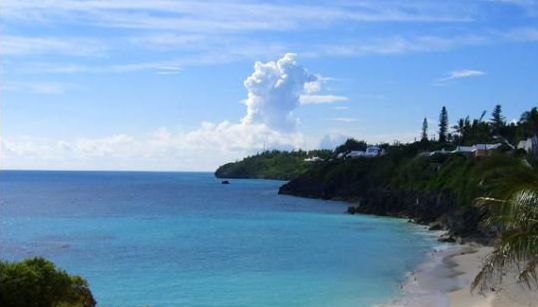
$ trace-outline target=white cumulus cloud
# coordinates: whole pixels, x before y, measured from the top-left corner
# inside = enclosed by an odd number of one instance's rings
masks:
[[[246,115],[238,122],[223,121],[219,123],[203,122],[197,128],[190,130],[171,130],[164,127],[152,132],[135,135],[119,133],[95,137],[76,137],[68,139],[58,139],[33,136],[17,137],[10,136],[0,139],[0,155],[3,167],[25,169],[91,169],[172,170],[214,170],[217,166],[266,149],[286,149],[307,148],[318,144],[308,141],[296,128],[297,117],[292,112],[301,105],[301,95],[307,94],[308,83],[319,81],[319,77],[308,73],[305,69],[297,63],[295,54],[289,53],[277,60],[266,63],[256,62],[253,73],[243,81],[248,95],[246,101]],[[337,96],[327,95],[317,99],[325,100],[343,100]],[[319,91],[322,87],[314,87],[309,91]]]
[[[245,102],[247,109],[247,113],[241,122],[245,124],[266,124],[269,128],[281,131],[294,131],[298,119],[294,116],[293,112],[300,104],[300,96],[305,90],[305,85],[316,80],[316,76],[310,74],[300,65],[296,61],[296,54],[288,53],[276,61],[271,61],[266,63],[256,62],[254,66],[254,72],[245,80],[244,85],[248,92],[248,97]]]

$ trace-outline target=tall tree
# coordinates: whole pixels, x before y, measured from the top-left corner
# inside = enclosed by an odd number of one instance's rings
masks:
[[[501,129],[505,126],[505,119],[503,115],[502,114],[502,110],[501,105],[496,105],[492,113],[492,117],[490,121],[492,129],[492,132],[497,135],[501,133]]]
[[[422,127],[421,141],[428,141],[428,123],[427,118],[424,118],[423,122]]]
[[[440,116],[439,119],[439,142],[444,144],[447,140],[448,126],[449,125],[448,120],[448,114],[447,110],[445,106],[443,106],[441,110]]]

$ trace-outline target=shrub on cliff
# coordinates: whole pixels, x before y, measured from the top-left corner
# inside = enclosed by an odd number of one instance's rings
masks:
[[[91,307],[96,305],[96,303],[86,281],[79,276],[69,274],[58,268],[51,262],[39,257],[24,260],[20,262],[12,262],[0,261],[0,306],[7,307],[61,307],[74,306]]]
[[[346,154],[352,151],[365,151],[367,148],[367,143],[364,141],[358,141],[352,138],[348,138],[345,143],[337,147],[336,147],[334,151],[335,155],[342,153]]]

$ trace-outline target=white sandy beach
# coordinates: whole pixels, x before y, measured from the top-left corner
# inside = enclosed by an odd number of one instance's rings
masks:
[[[464,287],[448,294],[449,298],[449,306],[484,307],[492,306],[493,307],[504,307],[508,306],[521,307],[531,307],[538,306],[538,291],[527,289],[516,281],[515,276],[509,274],[499,288],[485,296],[477,294],[471,294],[469,290],[469,285],[472,281],[479,270],[483,260],[492,249],[491,247],[471,246],[468,245],[463,247],[464,254],[451,256],[451,260],[457,265],[453,268],[462,274],[456,277]]]
[[[405,297],[388,305],[390,306],[433,307],[522,307],[538,307],[538,291],[529,291],[516,282],[514,278],[507,277],[500,288],[486,295],[470,292],[470,285],[479,270],[484,259],[493,248],[474,244],[466,244],[464,245],[444,245],[432,252],[430,260],[418,267],[416,272],[410,272],[408,281],[403,287]]]

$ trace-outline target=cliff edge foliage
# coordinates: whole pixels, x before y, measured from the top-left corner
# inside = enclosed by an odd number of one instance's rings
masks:
[[[12,262],[0,261],[0,306],[5,307],[89,307],[97,306],[86,281],[78,275],[70,275],[64,271],[56,267],[53,263],[42,258],[37,257],[24,260],[20,262]]]
[[[259,154],[244,158],[240,161],[223,165],[216,170],[215,175],[219,178],[265,179],[290,180],[304,173],[313,163],[304,160],[310,157],[318,157],[324,159],[328,158],[333,152],[329,150],[300,151],[293,151],[289,152],[273,150],[274,151],[265,151]]]

